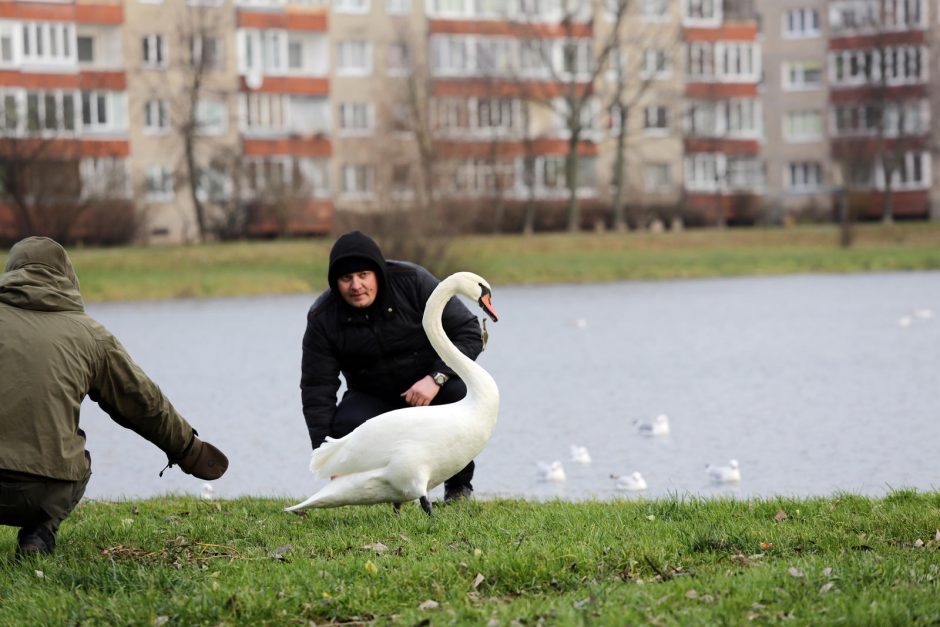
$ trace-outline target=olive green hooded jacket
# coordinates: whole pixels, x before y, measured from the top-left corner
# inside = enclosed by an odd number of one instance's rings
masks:
[[[172,461],[181,458],[195,433],[190,425],[174,408],[161,391],[133,361],[114,335],[85,313],[78,281],[69,258],[63,247],[49,238],[31,237],[18,242],[10,251],[4,274],[0,274],[0,469],[22,472],[51,478],[75,481],[85,478],[91,467],[85,452],[85,434],[79,427],[80,405],[86,394],[106,411],[115,422],[139,434],[165,452]]]

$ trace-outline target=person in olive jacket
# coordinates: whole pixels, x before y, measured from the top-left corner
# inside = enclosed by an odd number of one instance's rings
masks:
[[[433,350],[422,326],[422,318],[427,300],[439,282],[428,270],[414,263],[386,259],[375,241],[358,230],[338,237],[330,253],[327,288],[315,301],[309,310],[302,348],[301,392],[304,415],[313,448],[318,448],[328,436],[338,438],[346,435],[369,419],[386,412],[408,406],[439,405],[458,401],[466,395],[466,386]],[[479,321],[461,301],[454,297],[446,306],[443,315],[443,328],[458,349],[473,360],[484,349]],[[445,502],[471,496],[474,465],[472,460],[464,469],[445,481]],[[347,389],[337,405],[340,372],[345,379]]]
[[[206,480],[219,478],[228,467],[228,460],[216,447],[200,440],[191,425],[181,416],[153,381],[142,371],[112,334],[85,313],[79,283],[66,250],[56,242],[45,237],[29,237],[12,246],[0,283],[0,511],[0,525],[20,527],[16,556],[53,553],[59,524],[72,512],[82,497],[91,474],[91,458],[85,447],[85,434],[79,427],[80,404],[87,394],[116,422],[147,439],[168,454],[168,465],[178,464],[184,472]]]

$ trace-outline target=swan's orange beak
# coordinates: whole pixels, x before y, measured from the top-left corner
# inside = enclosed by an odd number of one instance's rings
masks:
[[[491,302],[491,293],[485,289],[478,302],[480,306],[494,322],[498,322],[498,316]]]

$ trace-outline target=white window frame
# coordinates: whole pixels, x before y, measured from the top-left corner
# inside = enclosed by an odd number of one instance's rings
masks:
[[[729,41],[717,41],[714,46],[715,54],[716,77],[723,83],[754,83],[759,82],[761,77],[762,61],[760,44],[755,42]]]
[[[196,134],[203,136],[219,136],[225,134],[228,128],[228,120],[229,114],[228,105],[225,99],[219,98],[202,98],[195,103],[194,112]]]
[[[369,13],[371,9],[371,0],[333,0],[333,11],[338,14],[361,15],[365,15]]]
[[[823,164],[819,161],[794,161],[786,164],[783,172],[784,187],[788,193],[817,193],[825,190]]]
[[[375,195],[375,166],[367,163],[343,163],[340,167],[340,187],[339,191],[342,198],[352,200],[372,200]]]
[[[338,128],[340,136],[349,137],[359,137],[373,135],[375,128],[375,108],[371,102],[343,102],[338,104]]]
[[[781,63],[781,72],[782,88],[786,91],[805,91],[821,89],[824,83],[824,63],[816,60],[804,60],[802,61],[785,61]],[[819,81],[815,83],[806,82],[807,70],[813,71],[814,69],[818,71]]]
[[[801,7],[786,10],[782,15],[781,25],[783,38],[788,40],[816,38],[820,37],[822,33],[821,28],[821,16],[817,7]],[[796,24],[800,28],[793,28]]]
[[[149,99],[144,104],[144,124],[143,129],[145,134],[154,135],[162,135],[167,133],[169,129],[168,105],[166,100],[162,99]]]
[[[657,48],[648,48],[644,50],[643,61],[643,67],[641,73],[641,78],[645,79],[662,80],[669,79],[672,75],[673,67],[671,51],[667,49]]]
[[[21,63],[25,66],[46,68],[59,67],[72,67],[77,66],[77,43],[75,25],[67,22],[39,21],[25,21],[19,23],[19,40],[18,44]]]
[[[643,110],[644,116],[644,123],[643,130],[646,135],[656,135],[656,136],[669,135],[671,124],[669,107],[665,105],[654,104],[645,106]]]
[[[165,35],[161,33],[150,33],[142,36],[141,40],[142,50],[142,66],[148,69],[165,69],[168,64],[168,49]]]
[[[173,168],[167,165],[148,165],[144,171],[144,196],[146,201],[151,202],[172,202],[175,198],[175,174]]]
[[[411,12],[411,0],[385,0],[385,6],[386,14],[391,15],[409,15]]]
[[[818,110],[808,109],[787,111],[784,115],[782,121],[782,136],[787,143],[803,143],[820,141],[824,139],[824,114]],[[812,126],[816,126],[816,131],[812,132]],[[815,119],[815,124],[811,123]]]
[[[362,77],[371,76],[373,69],[373,63],[372,42],[365,40],[346,40],[336,42],[336,74],[340,76],[358,76]]]
[[[713,28],[721,25],[723,17],[722,12],[722,0],[682,0],[682,23],[684,26]]]

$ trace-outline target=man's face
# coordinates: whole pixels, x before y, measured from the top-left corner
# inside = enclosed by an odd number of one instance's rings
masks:
[[[359,272],[343,275],[337,278],[337,287],[344,300],[350,305],[357,308],[366,308],[372,305],[377,295],[378,286],[376,272],[369,270],[364,270]]]

